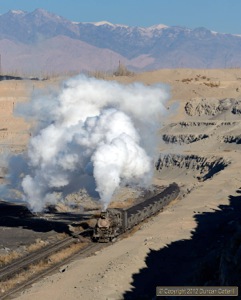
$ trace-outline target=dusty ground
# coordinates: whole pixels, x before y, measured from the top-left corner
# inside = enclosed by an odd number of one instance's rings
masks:
[[[124,83],[137,81],[149,84],[164,82],[170,85],[171,97],[168,105],[172,113],[169,119],[161,120],[163,127],[160,132],[160,142],[159,151],[161,155],[154,179],[155,184],[164,185],[175,181],[183,187],[180,199],[171,204],[166,210],[151,220],[132,236],[119,241],[98,253],[94,256],[71,263],[65,273],[57,273],[39,282],[15,298],[20,300],[35,299],[85,299],[110,299],[114,300],[127,299],[151,299],[155,294],[155,285],[188,285],[198,281],[202,286],[209,281],[197,277],[194,281],[195,268],[201,264],[201,258],[211,251],[228,236],[227,225],[238,220],[241,211],[239,194],[241,166],[240,157],[241,138],[240,131],[241,69],[223,70],[163,70],[144,73],[129,77],[114,78]],[[8,126],[6,122],[1,123],[1,128],[8,128],[2,132],[14,133],[16,137],[11,139],[11,135],[3,136],[1,142],[15,151],[20,151],[19,147],[24,147],[27,137],[28,125],[12,117],[13,101],[25,101],[33,87],[26,90],[26,86],[16,87],[16,83],[6,83],[0,82],[0,95],[3,106],[2,113],[13,121]],[[14,132],[15,121],[21,123]],[[25,133],[26,140],[22,138]]]

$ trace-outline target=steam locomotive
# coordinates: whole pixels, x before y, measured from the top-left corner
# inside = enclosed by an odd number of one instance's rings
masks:
[[[100,242],[107,242],[112,241],[119,235],[123,233],[132,228],[140,222],[161,210],[173,200],[177,197],[180,191],[179,187],[176,183],[172,183],[163,191],[157,195],[126,209],[118,208],[110,208],[103,212],[101,214],[94,229],[93,236],[93,241]]]

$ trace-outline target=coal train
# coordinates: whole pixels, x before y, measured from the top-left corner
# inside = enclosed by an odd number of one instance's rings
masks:
[[[177,197],[180,191],[179,186],[175,183],[171,183],[167,188],[157,195],[126,209],[118,208],[110,208],[103,212],[101,214],[94,229],[92,239],[96,242],[106,242],[113,241],[116,237],[125,232],[129,230],[142,221],[161,210],[173,200]]]

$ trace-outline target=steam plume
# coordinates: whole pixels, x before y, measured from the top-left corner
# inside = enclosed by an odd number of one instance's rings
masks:
[[[139,83],[125,85],[87,77],[80,75],[63,83],[59,93],[52,92],[47,95],[34,96],[31,102],[19,105],[16,112],[28,119],[33,119],[36,125],[29,143],[27,157],[21,159],[25,161],[24,174],[21,184],[25,199],[33,211],[41,211],[47,203],[57,203],[56,191],[69,192],[80,188],[91,182],[96,182],[94,188],[98,192],[104,207],[106,208],[115,190],[122,184],[145,186],[149,184],[151,179],[153,166],[152,161],[155,147],[156,133],[161,121],[160,116],[165,113],[164,103],[168,97],[168,93],[164,87],[159,85],[153,86],[145,86]]]

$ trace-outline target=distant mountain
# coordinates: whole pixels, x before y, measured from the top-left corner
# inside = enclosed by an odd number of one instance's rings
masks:
[[[158,25],[147,28],[113,24],[104,21],[95,23],[72,22],[64,18],[48,12],[42,9],[38,9],[32,12],[13,10],[0,16],[0,48],[2,72],[37,73],[52,73],[88,71],[105,71],[115,69],[120,61],[130,69],[139,71],[163,68],[218,68],[241,67],[241,37],[237,35],[225,34],[213,32],[205,28],[190,29],[181,27],[173,26]]]

